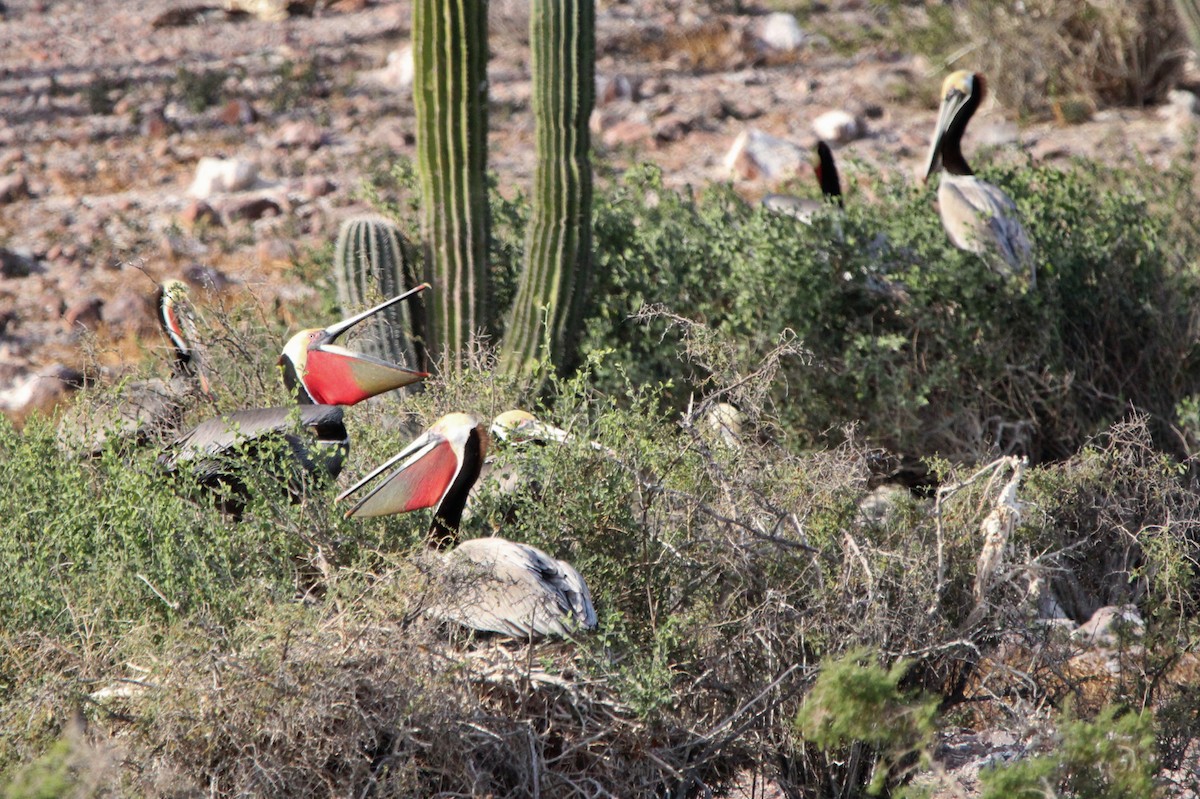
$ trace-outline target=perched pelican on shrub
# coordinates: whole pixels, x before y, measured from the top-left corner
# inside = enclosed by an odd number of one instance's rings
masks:
[[[811,223],[813,216],[819,212],[831,210],[834,202],[839,210],[844,208],[839,176],[832,152],[827,143],[819,140],[815,146],[812,161],[814,172],[823,195],[822,199],[801,198],[783,194],[768,194],[763,199],[763,205],[770,210],[782,214],[789,215],[805,223]]]
[[[177,280],[167,280],[157,288],[155,303],[159,323],[173,348],[172,377],[167,380],[156,378],[131,382],[125,388],[115,423],[99,433],[86,454],[97,457],[110,437],[143,444],[178,427],[189,398],[199,395],[211,401],[215,400],[204,368],[203,357],[197,345],[197,338],[186,284]]]
[[[453,413],[443,417],[396,456],[387,461],[339,496],[337,501],[345,500],[394,467],[393,471],[360,496],[345,516],[350,517],[382,516],[436,506],[428,536],[436,548],[454,547],[441,554],[446,591],[431,610],[432,615],[473,629],[524,638],[569,634],[575,630],[596,628],[597,619],[585,580],[573,567],[532,546],[494,537],[477,538],[458,543],[458,532],[469,491],[479,478],[490,442],[486,425],[470,414]],[[529,423],[518,421],[514,430],[529,429]]]
[[[175,441],[159,458],[160,465],[168,472],[176,471],[182,463],[191,463],[201,484],[211,488],[228,487],[233,495],[244,498],[247,486],[228,457],[240,450],[252,459],[263,456],[271,441],[281,442],[286,462],[308,474],[323,472],[335,479],[340,472],[349,446],[349,436],[344,424],[342,405],[351,405],[386,391],[412,384],[427,375],[373,357],[359,354],[333,343],[340,335],[379,312],[430,287],[423,284],[363,312],[328,327],[301,331],[289,340],[279,361],[282,379],[299,405],[240,410],[204,422]],[[296,474],[286,477],[292,494],[300,493]],[[235,513],[239,503],[232,503]]]
[[[945,170],[938,189],[939,212],[944,226],[951,240],[958,248],[979,254],[995,251],[1003,262],[1002,270],[1011,275],[1029,270],[1031,284],[1035,283],[1031,244],[1018,218],[1015,205],[1009,196],[997,187],[974,176],[962,153],[961,140],[968,123],[985,96],[986,86],[982,74],[958,71],[947,77],[943,83],[939,116],[928,154],[925,181],[941,168]]]

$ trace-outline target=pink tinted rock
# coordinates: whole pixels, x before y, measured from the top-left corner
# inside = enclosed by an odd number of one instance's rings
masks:
[[[219,225],[220,221],[216,211],[207,203],[202,200],[194,200],[187,205],[180,214],[180,223],[190,228],[200,223]]]
[[[100,311],[102,321],[115,331],[122,333],[131,333],[143,336],[152,334],[158,327],[154,305],[150,295],[146,292],[129,288],[119,292],[115,297],[104,303]]]
[[[29,188],[25,175],[22,173],[19,172],[0,178],[0,204],[10,203],[29,196]]]
[[[102,309],[105,303],[100,297],[92,296],[81,300],[70,306],[63,315],[64,324],[69,330],[81,327],[92,330],[98,326],[102,319]]]

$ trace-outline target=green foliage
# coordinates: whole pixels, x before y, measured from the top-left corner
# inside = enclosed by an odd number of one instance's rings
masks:
[[[224,84],[229,74],[222,70],[204,70],[196,73],[182,66],[176,70],[175,91],[191,112],[199,113],[215,105],[220,102]]]
[[[57,799],[67,795],[73,782],[71,762],[73,747],[70,741],[63,739],[52,746],[42,756],[18,771],[0,792],[3,799]]]
[[[484,485],[463,536],[499,534],[572,562],[589,582],[603,629],[568,643],[492,646],[440,627],[422,614],[435,561],[424,549],[430,512],[348,522],[331,496],[395,454],[444,412],[469,411],[484,419],[532,400],[488,361],[412,394],[350,408],[351,454],[338,485],[306,484],[294,504],[281,489],[288,476],[248,469],[252,498],[239,522],[222,516],[186,475],[164,481],[151,450],[76,459],[71,424],[34,419],[22,430],[0,424],[0,569],[0,766],[7,778],[55,747],[64,719],[84,695],[95,733],[120,735],[129,793],[153,797],[211,790],[251,795],[586,795],[597,785],[621,796],[716,794],[747,768],[776,779],[788,794],[895,786],[927,750],[934,704],[909,692],[914,685],[953,704],[984,679],[1001,701],[970,694],[970,707],[1001,715],[1075,691],[1131,695],[1168,712],[1175,756],[1194,738],[1195,709],[1171,669],[1195,649],[1200,502],[1192,474],[1162,451],[1166,423],[1200,391],[1188,325],[1195,296],[1196,231],[1169,216],[1185,172],[1137,187],[1121,172],[992,168],[986,174],[1014,195],[1038,248],[1040,283],[1035,294],[949,245],[926,191],[866,178],[875,200],[809,227],[749,206],[723,186],[693,196],[668,190],[653,170],[637,170],[596,201],[600,288],[587,316],[587,362],[569,379],[547,374],[537,415],[571,434],[563,445],[493,447],[500,468],[520,468],[531,478],[513,493]],[[1126,669],[1119,681],[1072,675],[1066,652],[1029,620],[1031,574],[1040,569],[1078,622],[1099,604],[1138,602],[1147,621],[1142,670]],[[286,330],[262,308],[205,306],[219,411],[285,403],[273,362]],[[1029,467],[1019,498],[1028,502],[983,623],[968,625],[982,523],[999,488],[971,476],[994,449],[1024,448],[1045,460]],[[1073,791],[1139,789],[1140,772],[1117,757],[1120,747],[1148,753],[1132,721],[1114,716],[1079,730],[1051,765],[1029,765]],[[883,513],[864,513],[877,443],[928,456],[944,485],[964,484],[938,502],[893,495]],[[492,285],[514,291],[528,211],[521,197],[493,197]],[[736,399],[748,419],[729,442],[706,425],[713,399]],[[1091,788],[1076,771],[1086,749],[1111,765]],[[148,689],[112,704],[93,693],[131,678]],[[1157,415],[1107,429],[1133,402]],[[76,412],[86,420],[98,395],[82,391]],[[891,668],[863,662],[863,650],[886,652]],[[402,188],[386,183],[379,192],[404,209]],[[650,301],[673,312],[628,319]],[[1027,641],[1038,663],[998,661],[1018,657]],[[196,406],[185,425],[213,414]]]
[[[1148,713],[1120,713],[1117,708],[1109,707],[1103,710],[1094,721],[1066,719],[1059,727],[1059,746],[1055,752],[982,771],[981,776],[983,786],[982,799],[1037,799],[1049,795],[1068,797],[1075,799],[1151,799],[1160,794],[1155,785],[1156,751],[1153,716]]]
[[[323,73],[318,59],[314,57],[300,62],[284,59],[273,70],[273,83],[268,98],[269,105],[275,112],[286,111],[315,97],[325,96],[328,92],[327,79]]]
[[[803,736],[824,750],[833,750],[861,742],[881,752],[882,767],[876,769],[868,791],[875,794],[881,791],[901,761],[916,753],[927,759],[935,730],[934,721],[938,704],[937,698],[918,698],[900,690],[900,683],[910,665],[899,661],[888,670],[875,662],[867,650],[856,650],[834,660],[825,662],[796,719],[797,728]]]
[[[787,360],[772,396],[780,424],[804,447],[819,443],[824,432],[854,420],[867,439],[892,449],[971,460],[993,448],[1063,458],[1135,406],[1151,413],[1164,442],[1176,401],[1195,392],[1200,382],[1200,360],[1188,332],[1197,281],[1184,266],[1200,249],[1196,231],[1165,238],[1173,180],[1136,189],[1120,174],[1082,166],[1069,170],[1025,167],[983,170],[984,175],[1014,196],[1038,254],[1040,287],[1033,293],[990,273],[982,259],[950,246],[926,192],[869,179],[874,205],[851,202],[836,231],[828,219],[811,226],[747,206],[726,188],[714,187],[695,197],[666,190],[654,170],[635,171],[597,204],[595,233],[600,280],[587,324],[585,348],[611,351],[635,383],[675,380],[676,404],[715,375],[701,362],[679,365],[677,331],[661,316],[641,325],[630,319],[644,303],[657,303],[702,323],[732,344],[727,360],[745,374],[786,335],[793,332],[812,358]],[[602,387],[614,375],[599,372]]]

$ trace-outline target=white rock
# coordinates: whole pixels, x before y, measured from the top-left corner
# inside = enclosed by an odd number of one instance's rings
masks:
[[[782,52],[792,52],[804,45],[808,38],[793,15],[785,12],[776,12],[767,15],[761,19],[756,32],[757,38],[770,49]]]
[[[1086,644],[1102,647],[1114,647],[1118,642],[1118,628],[1129,637],[1140,637],[1144,630],[1144,623],[1135,605],[1129,604],[1120,606],[1107,606],[1097,609],[1088,622],[1081,625],[1072,633],[1072,637]]]
[[[199,199],[207,199],[218,193],[239,191],[254,186],[257,176],[257,166],[254,162],[238,158],[225,159],[210,157],[202,157],[198,163],[195,178],[187,192],[189,196]]]
[[[389,91],[404,92],[410,92],[415,77],[414,54],[412,44],[405,44],[388,54],[385,66],[379,69],[369,70],[359,73],[358,81],[369,86],[378,87]]]
[[[745,180],[779,181],[796,175],[807,162],[807,151],[793,142],[776,137],[754,128],[747,128],[740,133],[728,153],[723,164],[733,177]]]
[[[1190,91],[1179,89],[1168,91],[1168,101],[1170,105],[1187,113],[1195,115],[1200,113],[1200,98],[1194,93]]]
[[[853,115],[843,110],[833,110],[820,115],[812,123],[812,129],[818,138],[833,143],[844,143],[858,138],[863,135],[865,126]]]

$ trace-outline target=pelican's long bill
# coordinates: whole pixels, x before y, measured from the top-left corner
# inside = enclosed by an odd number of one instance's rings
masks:
[[[285,346],[279,361],[289,390],[302,389],[299,400],[316,404],[352,405],[376,395],[412,384],[428,376],[426,372],[410,369],[373,356],[352,351],[335,343],[337,338],[355,326],[398,303],[415,296],[429,288],[429,284],[422,284],[374,307],[325,328],[303,330],[292,337]]]
[[[464,464],[462,453],[466,439],[477,423],[465,414],[451,414],[425,432],[399,453],[375,469],[337,497],[336,501],[343,501],[393,467],[394,471],[374,486],[345,513],[345,517],[372,517],[406,512],[434,506],[440,502],[453,484]]]

